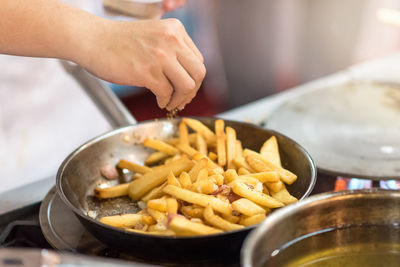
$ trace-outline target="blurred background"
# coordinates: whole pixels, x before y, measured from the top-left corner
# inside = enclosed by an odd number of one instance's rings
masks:
[[[344,69],[349,66],[378,57],[386,55],[398,50],[400,43],[400,30],[393,26],[384,24],[377,19],[377,13],[380,8],[400,8],[400,1],[392,0],[350,0],[346,1],[324,0],[254,0],[250,1],[230,0],[206,0],[198,1],[188,0],[184,7],[174,12],[165,15],[164,17],[175,17],[181,20],[189,33],[204,54],[207,68],[207,76],[197,98],[184,110],[183,115],[212,115],[256,100],[269,95]],[[113,86],[138,119],[148,119],[164,115],[155,106],[151,108],[141,103],[151,102],[152,96],[144,96],[145,91],[129,91]],[[145,101],[139,101],[142,97]]]
[[[207,75],[197,97],[179,115],[211,116],[293,87],[323,76],[343,70],[352,65],[390,54],[400,49],[400,31],[397,27],[380,22],[377,18],[377,13],[380,8],[400,9],[400,0],[254,0],[250,1],[230,0],[188,0],[185,6],[163,16],[179,18],[204,55]],[[0,55],[0,175],[2,179],[2,191],[25,182],[54,175],[60,163],[73,149],[94,136],[111,128],[77,84],[62,68],[57,60],[19,57]],[[122,86],[107,83],[139,121],[166,116],[166,112],[158,109],[154,96],[147,89]],[[105,16],[101,0],[64,0],[95,14]]]

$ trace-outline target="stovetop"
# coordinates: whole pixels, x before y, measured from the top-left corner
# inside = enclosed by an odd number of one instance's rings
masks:
[[[106,246],[91,235],[80,223],[73,213],[69,210],[58,196],[54,186],[48,193],[42,202],[37,203],[0,215],[0,248],[40,248],[77,253],[93,256],[120,259],[137,263],[145,263],[154,265],[173,266],[239,266],[239,261],[227,264],[223,259],[191,263],[177,261],[172,263],[156,262],[142,259],[134,258],[128,254]],[[310,195],[331,191],[349,189],[358,189],[374,187],[378,187],[392,189],[399,189],[400,184],[396,181],[375,181],[350,178],[337,177],[319,174],[313,191]]]
[[[16,247],[31,248],[42,248],[53,249],[76,253],[81,253],[87,255],[121,259],[136,262],[146,263],[169,266],[239,266],[238,262],[231,264],[224,263],[222,259],[210,261],[191,263],[185,263],[177,262],[173,263],[151,262],[137,258],[133,258],[128,254],[106,246],[99,241],[87,232],[70,210],[66,207],[56,193],[55,188],[52,188],[42,202],[21,208],[7,213],[0,216],[0,248],[12,248]],[[320,175],[312,194],[335,190],[336,177],[324,176]],[[70,213],[71,216],[65,216],[65,213]],[[67,224],[69,227],[62,227]],[[53,220],[48,219],[52,216]]]

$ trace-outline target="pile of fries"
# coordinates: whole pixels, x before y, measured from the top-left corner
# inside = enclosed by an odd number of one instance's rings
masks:
[[[276,138],[273,136],[266,141],[258,152],[242,148],[241,140],[237,140],[235,129],[225,126],[224,120],[215,120],[215,133],[197,119],[183,118],[179,125],[179,137],[163,141],[152,139],[146,139],[142,145],[156,150],[146,159],[145,166],[122,159],[118,164],[118,168],[134,172],[131,182],[107,188],[96,188],[94,191],[96,198],[103,199],[128,195],[134,201],[141,203],[144,207],[141,211],[135,214],[125,214],[103,217],[98,220],[106,224],[135,232],[159,235],[184,236],[214,234],[226,231],[237,230],[261,222],[271,210],[298,201],[286,189],[285,184],[291,184],[297,179],[296,175],[282,167]],[[189,134],[189,128],[194,132]]]

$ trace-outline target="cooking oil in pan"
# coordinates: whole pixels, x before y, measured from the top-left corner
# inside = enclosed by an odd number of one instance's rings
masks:
[[[363,225],[323,231],[304,237],[302,237],[287,244],[278,251],[274,252],[272,256],[264,266],[306,267],[396,267],[400,266],[400,227],[385,225],[379,226]]]

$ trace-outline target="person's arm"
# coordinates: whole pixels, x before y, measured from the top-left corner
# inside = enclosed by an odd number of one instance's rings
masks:
[[[108,20],[93,15],[56,0],[37,0],[33,1],[15,0],[0,0],[0,53],[15,55],[59,58],[73,61],[81,65],[98,77],[117,84],[143,86],[149,89],[156,95],[159,106],[166,109],[183,108],[194,97],[205,75],[205,69],[202,56],[180,22],[175,19],[126,22]]]

